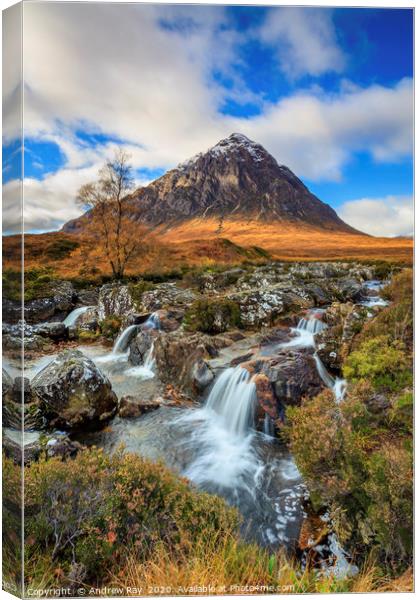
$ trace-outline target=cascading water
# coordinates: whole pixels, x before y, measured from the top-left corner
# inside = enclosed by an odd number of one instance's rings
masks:
[[[124,329],[123,331],[118,337],[113,346],[112,355],[119,355],[127,350],[128,345],[134,333],[138,329],[138,325],[131,325]]]
[[[254,410],[256,398],[256,388],[249,372],[240,366],[226,369],[218,378],[210,394],[206,403],[206,407],[216,412],[225,419],[226,428],[236,434],[243,435],[254,425]]]
[[[315,345],[314,335],[327,328],[326,324],[317,317],[321,313],[321,309],[317,309],[311,312],[308,312],[308,316],[301,318],[296,328],[292,328],[291,330],[295,335],[289,342],[283,343],[279,346],[282,348],[299,348],[314,347]]]
[[[327,387],[333,391],[335,398],[338,404],[344,398],[346,390],[347,384],[346,379],[336,378],[332,377],[328,372],[317,353],[315,353],[314,357],[316,364],[318,373],[321,379]]]
[[[302,330],[314,335],[318,333],[327,328],[327,325],[315,315],[319,313],[310,313],[308,318],[303,318],[299,321],[297,329]]]
[[[146,321],[142,324],[141,328],[144,329],[153,329],[160,330],[160,326],[161,327],[159,314],[157,312],[153,312]]]
[[[383,307],[387,306],[389,303],[380,296],[380,290],[387,284],[378,280],[373,280],[369,281],[366,281],[363,286],[364,298],[359,304],[366,307],[366,308],[370,308],[378,306]]]
[[[77,308],[70,312],[68,316],[63,320],[63,324],[68,327],[74,326],[79,318],[79,317],[85,313],[90,309],[94,307],[91,306],[82,306],[84,307]]]
[[[269,437],[274,437],[275,432],[273,419],[266,413],[265,415],[263,428],[264,432],[264,434],[268,436]]]
[[[126,370],[125,373],[126,375],[140,377],[143,379],[150,379],[155,377],[155,370],[156,362],[154,354],[154,341],[153,341],[145,357],[143,365],[132,367]]]

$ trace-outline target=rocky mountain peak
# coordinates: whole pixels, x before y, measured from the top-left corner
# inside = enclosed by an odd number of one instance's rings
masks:
[[[327,229],[354,231],[339,218],[333,209],[313,195],[298,177],[287,167],[279,165],[274,157],[262,146],[240,133],[233,133],[205,152],[198,154],[184,162],[144,188],[139,188],[130,197],[134,219],[149,226],[172,225],[196,218],[237,219],[283,222],[310,225]],[[80,229],[80,220],[75,220],[63,228],[68,231]]]
[[[264,148],[259,144],[251,140],[243,134],[239,133],[233,133],[228,137],[223,139],[215,145],[205,152],[200,153],[178,165],[177,169],[184,171],[191,167],[204,158],[215,158],[226,159],[233,156],[238,160],[242,160],[247,153],[253,161],[260,162],[269,159],[274,160]]]

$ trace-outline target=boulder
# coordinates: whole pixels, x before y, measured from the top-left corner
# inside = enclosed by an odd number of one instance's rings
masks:
[[[135,396],[125,396],[120,399],[119,404],[119,409],[118,413],[121,418],[136,418],[147,412],[154,410],[160,407],[162,403],[159,398],[155,399],[134,397]]]
[[[109,380],[105,377],[92,361],[77,350],[67,350],[60,354],[32,379],[32,390],[38,399],[41,411],[49,426],[71,431],[98,428],[114,416],[117,408],[117,398],[111,387]]]
[[[317,352],[321,360],[328,370],[339,372],[342,366],[341,347],[342,333],[343,329],[341,324],[339,324],[325,329],[316,335]]]
[[[262,428],[266,413],[274,422],[278,419],[280,415],[279,407],[277,399],[273,391],[273,387],[269,379],[265,374],[260,373],[252,377],[256,387],[257,408],[256,412],[257,422],[257,428],[262,430]]]
[[[68,329],[64,323],[60,322],[53,322],[49,323],[44,323],[33,327],[34,334],[43,337],[51,339],[55,341],[62,341],[68,339]]]
[[[199,392],[203,392],[206,388],[214,379],[214,374],[205,360],[198,358],[193,364],[191,372],[191,376],[192,382],[194,386]]]
[[[302,398],[306,396],[312,397],[319,393],[324,386],[318,372],[314,356],[309,352],[288,351],[284,350],[273,357],[262,357],[241,364],[253,374],[257,387],[257,397],[262,398],[261,405],[263,411],[268,413],[273,420],[282,417],[283,407],[289,405],[300,405]],[[258,394],[258,385],[260,390]]]
[[[99,299],[99,288],[92,288],[90,289],[85,289],[77,291],[77,301],[79,305],[86,306],[97,306]]]
[[[345,277],[333,281],[330,287],[334,295],[339,301],[343,302],[352,301],[356,301],[362,297],[363,293],[363,287],[361,282],[354,278]]]
[[[291,351],[278,353],[280,354],[266,362],[262,370],[267,376],[269,380],[273,385],[275,394],[280,403],[285,406],[292,405],[300,405],[303,397],[312,397],[316,395],[323,389],[324,385],[318,373],[315,360],[311,353]]]
[[[250,292],[243,292],[229,296],[229,299],[238,303],[240,307],[241,321],[243,326],[251,328],[272,325],[280,315],[284,312],[285,308],[283,297],[285,292],[281,289],[273,289],[271,290],[254,290]]]
[[[212,345],[212,338],[203,334],[196,334],[190,335],[176,331],[165,335],[159,334],[155,340],[154,351],[155,358],[160,379],[165,383],[172,384],[186,393],[194,396],[202,391],[206,385],[211,382],[210,369],[205,360],[210,356],[209,349],[213,354],[217,353]]]
[[[143,309],[147,312],[153,312],[165,308],[187,308],[196,299],[197,295],[192,289],[183,289],[179,287],[174,283],[170,283],[166,282],[158,285],[152,290],[147,291],[143,293],[141,301]]]
[[[324,319],[330,326],[316,335],[316,339],[318,350],[318,354],[322,361],[328,369],[339,372],[344,360],[351,350],[353,342],[355,337],[361,330],[368,317],[369,311],[364,307],[349,302],[345,303],[334,302],[325,312]]]
[[[21,465],[22,457],[22,445],[24,450],[24,463],[28,464],[39,459],[42,454],[48,458],[55,457],[59,457],[64,460],[75,456],[79,450],[83,449],[83,445],[76,441],[71,440],[68,435],[62,432],[54,432],[53,434],[40,436],[38,432],[29,432],[22,436],[21,432],[16,430],[5,428],[3,438],[3,449],[6,455],[16,463]]]
[[[73,308],[77,298],[76,292],[71,282],[59,280],[47,283],[48,293],[47,297],[25,301],[24,310],[24,318],[27,323],[37,323],[49,320],[55,317],[61,318]],[[22,317],[21,302],[8,299],[3,299],[3,320],[8,323],[18,323]]]
[[[233,269],[228,269],[219,273],[211,273],[205,272],[194,276],[194,283],[198,288],[201,293],[213,293],[231,287],[235,287],[239,279],[245,275],[245,271],[240,268],[231,268]]]
[[[61,432],[55,433],[42,440],[42,448],[48,458],[55,457],[59,457],[63,460],[74,457],[79,451],[84,449],[83,445],[75,440],[71,440],[67,435]]]
[[[90,306],[86,311],[78,317],[75,327],[83,331],[94,331],[98,330],[99,326],[98,320],[98,311],[96,306]]]
[[[154,330],[140,330],[138,334],[132,339],[129,345],[129,362],[134,365],[139,365],[144,364],[147,355],[153,342],[154,336]]]
[[[169,333],[178,329],[182,323],[185,314],[185,310],[177,308],[171,308],[169,309],[161,309],[156,311],[159,321],[159,330]]]
[[[25,302],[24,311],[24,317],[26,322],[31,323],[38,323],[56,317],[63,317],[73,309],[77,297],[76,292],[72,284],[67,281],[56,281],[50,287],[50,296],[41,299],[37,299]]]
[[[125,325],[131,315],[136,312],[136,309],[134,301],[130,293],[129,286],[113,283],[102,285],[99,291],[97,314],[100,321],[112,315],[120,317]]]
[[[269,288],[275,286],[280,282],[285,282],[290,279],[287,266],[283,263],[270,263],[270,264],[257,267],[252,272],[248,272],[244,274],[239,278],[235,287],[241,290],[252,290]]]
[[[25,353],[30,352],[44,352],[48,350],[52,347],[51,341],[39,335],[33,335],[30,337],[24,337],[24,343]],[[21,352],[22,346],[22,337],[5,334],[2,338],[3,350],[9,352],[16,354]]]

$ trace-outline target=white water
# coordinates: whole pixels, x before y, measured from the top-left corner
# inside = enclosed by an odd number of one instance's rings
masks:
[[[324,571],[333,575],[340,580],[357,575],[359,571],[357,566],[348,562],[350,557],[341,546],[338,541],[336,534],[334,533],[329,535],[329,549],[332,554],[330,561],[335,563],[331,566],[324,562],[323,567]]]
[[[266,413],[265,415],[263,428],[265,435],[269,436],[270,437],[274,437],[274,423],[272,418]]]
[[[255,437],[254,424],[254,412],[256,397],[256,388],[249,372],[240,366],[226,369],[218,377],[203,408],[196,411],[189,411],[180,419],[180,423],[189,424],[194,423],[192,443],[200,449],[197,457],[187,468],[184,474],[198,485],[206,484],[229,489],[243,488],[251,494],[250,481],[257,483],[258,474],[263,465],[253,451],[252,446]]]
[[[253,427],[254,421],[254,410],[256,399],[256,388],[249,372],[240,366],[233,368],[229,368],[223,371],[216,381],[213,387],[206,403],[206,407],[212,410],[224,418],[227,429],[239,435],[245,435],[249,429]]]
[[[305,317],[300,320],[297,328],[291,330],[298,335],[286,344],[282,344],[282,348],[301,347],[316,347],[314,335],[327,328],[327,325],[316,316],[320,311],[319,309],[311,312]],[[316,352],[314,356],[318,373],[321,379],[327,387],[333,391],[335,398],[338,404],[344,397],[346,392],[347,384],[346,379],[335,378],[330,375]]]
[[[318,373],[321,379],[327,387],[333,391],[337,404],[344,398],[346,391],[347,383],[345,379],[335,378],[330,375],[319,357],[316,352],[314,355]]]
[[[156,361],[154,355],[154,342],[152,342],[151,346],[145,358],[144,364],[126,369],[125,373],[130,376],[138,376],[144,379],[150,379],[155,377],[155,371]]]
[[[304,318],[300,319],[297,329],[302,330],[314,335],[318,333],[327,328],[327,325],[314,315],[317,313],[311,313],[308,318]]]
[[[367,290],[366,299],[360,302],[359,304],[368,308],[379,306],[383,307],[388,306],[389,302],[383,299],[379,294],[380,290],[387,284],[378,280],[371,280],[364,283],[363,287]]]
[[[283,349],[292,348],[300,348],[315,347],[314,335],[305,329],[291,328],[290,330],[293,335],[292,339],[290,341],[280,344],[279,348]]]
[[[155,329],[160,330],[161,325],[160,324],[160,318],[158,313],[157,312],[153,312],[146,321],[142,324],[141,328],[144,329]]]
[[[102,365],[110,363],[116,365],[119,363],[128,363],[129,351],[129,345],[137,330],[141,330],[160,329],[160,320],[157,313],[152,313],[146,322],[141,325],[131,325],[124,329],[118,337],[115,342],[111,353],[96,358],[96,362]],[[143,365],[129,367],[125,369],[124,374],[129,377],[140,378],[144,380],[155,378],[155,370],[156,362],[154,356],[154,341],[147,354]]]
[[[94,307],[90,306],[82,306],[84,307],[77,308],[70,312],[68,316],[63,320],[63,324],[67,326],[68,327],[74,326],[79,318],[79,317],[85,313],[90,309]]]
[[[318,309],[308,313],[308,317],[301,318],[296,328],[291,328],[291,332],[295,335],[290,341],[280,344],[280,348],[284,349],[289,348],[300,348],[315,347],[314,335],[325,329],[328,326],[316,316],[314,316],[320,313],[320,309]]]
[[[117,338],[114,344],[112,351],[112,355],[120,355],[127,350],[130,341],[134,333],[138,329],[138,325],[131,325],[124,329],[123,331]]]

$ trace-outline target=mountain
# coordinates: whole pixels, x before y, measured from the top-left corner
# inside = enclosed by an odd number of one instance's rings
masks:
[[[334,210],[311,193],[305,185],[286,166],[282,166],[259,144],[238,133],[234,133],[208,150],[179,165],[145,187],[137,189],[130,197],[134,220],[150,226],[173,226],[194,219],[210,218],[220,220],[250,220],[266,222],[280,222],[298,225],[302,224],[324,229],[352,233],[358,233],[340,219]],[[81,217],[66,224],[62,229],[66,232],[81,231],[86,217]]]

